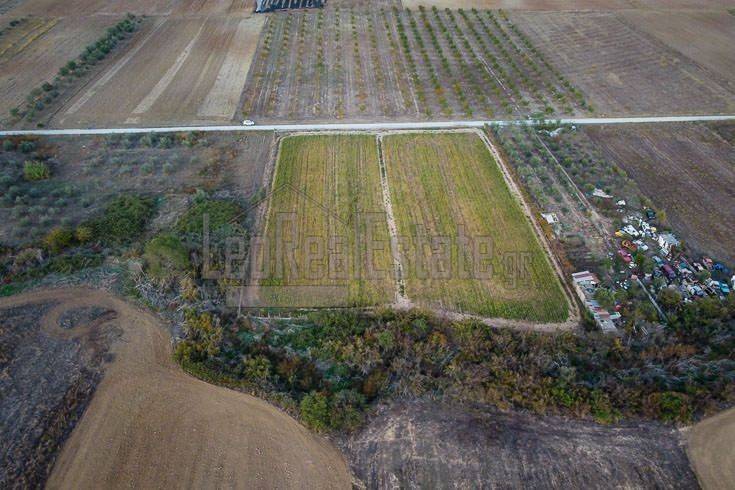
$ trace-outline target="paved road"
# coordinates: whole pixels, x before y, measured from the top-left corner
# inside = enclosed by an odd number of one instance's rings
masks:
[[[111,128],[14,130],[0,130],[0,136],[45,135],[98,135],[144,133],[184,132],[188,131],[209,132],[283,131],[287,132],[310,131],[372,131],[389,130],[478,128],[487,125],[500,125],[536,124],[537,121],[520,119],[522,120],[465,120],[443,121],[425,121],[390,123],[383,122],[371,123],[277,124],[246,126],[237,125],[215,126],[134,127]],[[575,118],[557,119],[562,123],[582,125],[695,122],[735,120],[735,115],[694,115],[690,116],[651,116],[608,118]]]

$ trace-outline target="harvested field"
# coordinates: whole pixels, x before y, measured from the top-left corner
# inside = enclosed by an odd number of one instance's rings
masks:
[[[404,246],[401,251],[407,296],[417,304],[485,316],[538,321],[562,321],[567,318],[567,302],[559,281],[527,217],[519,204],[520,197],[511,193],[500,168],[481,139],[475,134],[424,134],[387,135],[383,140],[383,149],[398,232]]]
[[[0,38],[0,121],[9,118],[9,111],[23,102],[31,89],[46,81],[52,80],[62,66],[82,53],[85,47],[102,36],[105,30],[115,24],[120,18],[103,17],[86,19],[84,23],[72,18],[55,19],[31,17],[27,18]]]
[[[584,97],[537,53],[528,40],[521,37],[500,14],[486,12],[382,9],[378,10],[326,9],[318,11],[279,13],[268,18],[246,86],[242,109],[243,116],[261,121],[350,119],[350,120],[496,117],[545,111],[549,113],[568,114],[584,112]]]
[[[671,11],[663,11],[649,12],[635,11],[623,13],[626,20],[641,30],[655,37],[672,48],[682,53],[691,60],[720,75],[725,81],[729,81],[731,90],[735,89],[735,50],[732,45],[735,41],[735,15],[726,15],[722,12],[700,11],[675,12]]]
[[[282,140],[264,231],[265,244],[261,249],[263,266],[256,272],[260,277],[257,299],[249,299],[255,304],[270,306],[365,306],[392,302],[395,292],[387,224],[383,208],[377,148],[374,136],[328,136],[292,136]]]
[[[621,15],[613,12],[556,12],[534,13],[510,12],[510,17],[549,58],[553,65],[583,90],[598,115],[605,115],[731,113],[735,111],[735,94],[717,73],[705,69],[651,36],[642,32]]]
[[[53,0],[20,0],[17,5],[10,11],[14,15],[43,15],[64,17],[69,16],[79,17],[90,16],[123,15],[127,13],[152,16],[163,15],[185,15],[189,14],[206,15],[224,14],[228,15],[249,14],[254,10],[254,4],[247,0],[131,0],[123,0],[112,2],[101,0],[76,0],[72,2],[60,2]]]
[[[179,17],[157,18],[148,22],[147,28],[136,35],[136,41],[68,104],[58,114],[53,123],[60,126],[72,126],[141,124],[230,122],[235,115],[259,34],[265,16],[231,17]]]
[[[735,487],[735,454],[733,450],[733,442],[735,438],[735,409],[731,409],[704,420],[687,430],[687,451],[700,483],[706,490],[725,490]]]
[[[117,316],[108,326],[120,329],[122,338],[110,346],[113,357],[87,409],[58,456],[48,482],[48,488],[91,488],[101,486],[112,488],[130,488],[175,487],[186,481],[197,487],[232,487],[236,486],[278,488],[347,488],[350,484],[349,472],[339,452],[325,440],[313,435],[285,414],[267,403],[251,396],[211,385],[185,375],[173,361],[169,336],[157,318],[103,292],[79,288],[30,293],[3,300],[0,305],[5,308],[56,302],[60,305],[47,314],[41,313],[40,327],[53,335],[68,335],[81,327],[67,330],[57,325],[56,319],[61,312],[84,307],[101,307],[115,312]],[[40,382],[45,375],[40,370],[34,374]]]
[[[599,127],[586,129],[593,141],[600,145],[607,159],[624,169],[656,206],[666,211],[668,221],[689,247],[730,263],[735,263],[735,238],[732,232],[735,227],[735,145],[725,140],[708,126],[699,124],[655,125],[624,127]]]
[[[129,135],[118,137],[54,137],[35,139],[37,150],[27,155],[19,150],[0,152],[0,243],[12,245],[38,238],[54,226],[64,224],[74,225],[100,211],[114,197],[126,192],[161,197],[163,206],[184,206],[189,195],[200,189],[208,191],[227,191],[246,200],[260,189],[265,165],[272,157],[273,133],[248,133],[250,134],[167,135],[155,137],[148,135]],[[50,168],[51,178],[42,181],[28,182],[23,179],[23,163],[29,159],[45,161]]]
[[[501,411],[488,407],[472,407],[443,404],[433,400],[396,403],[379,411],[362,431],[349,439],[346,451],[356,474],[368,488],[542,488],[565,489],[620,488],[655,488],[690,489],[698,486],[676,431],[656,423],[634,423],[606,426],[584,421],[548,416],[534,416],[514,411]],[[721,449],[732,454],[723,437]]]

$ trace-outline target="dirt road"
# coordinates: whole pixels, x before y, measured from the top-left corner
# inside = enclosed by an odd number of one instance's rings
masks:
[[[733,450],[733,441],[735,441],[735,409],[731,409],[712,417],[704,420],[690,429],[688,435],[688,445],[687,450],[690,460],[701,485],[706,489],[728,489],[735,488],[735,454]]]
[[[172,360],[169,336],[155,317],[101,291],[76,288],[29,293],[0,301],[0,307],[53,300],[62,302],[68,309],[90,306],[109,308],[117,313],[116,324],[123,336],[111,346],[115,356],[84,415],[61,451],[48,482],[48,488],[176,488],[184,486],[198,488],[350,488],[350,475],[341,454],[325,440],[314,435],[285,414],[263,401],[251,396],[211,385],[186,376]],[[61,309],[55,307],[42,321],[44,331],[60,329],[57,322]]]

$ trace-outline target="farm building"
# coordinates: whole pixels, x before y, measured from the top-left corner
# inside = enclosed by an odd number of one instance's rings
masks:
[[[255,13],[261,13],[270,12],[278,10],[309,8],[320,8],[324,6],[326,0],[256,0],[256,4]]]

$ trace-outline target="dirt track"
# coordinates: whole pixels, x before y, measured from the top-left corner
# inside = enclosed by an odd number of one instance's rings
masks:
[[[101,291],[76,288],[29,293],[0,301],[0,308],[51,300],[62,301],[65,308],[56,308],[42,319],[44,331],[60,329],[56,321],[63,310],[88,306],[106,307],[117,312],[117,319],[113,320],[123,332],[120,340],[114,343],[111,350],[115,356],[84,415],[61,451],[48,482],[48,488],[165,488],[180,487],[184,481],[190,487],[245,488],[350,488],[350,476],[341,454],[326,441],[315,436],[285,414],[257,398],[208,384],[185,375],[172,360],[168,334],[153,315],[141,311]]]
[[[735,409],[731,409],[703,421],[691,428],[688,437],[688,446],[687,450],[689,458],[701,484],[705,489],[722,489],[735,488],[735,455],[733,451],[733,441],[735,441]]]

